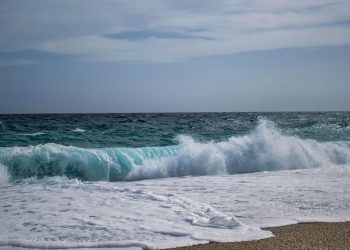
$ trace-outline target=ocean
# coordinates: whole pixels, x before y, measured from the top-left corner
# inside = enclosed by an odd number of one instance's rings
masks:
[[[260,239],[273,236],[270,232],[260,228],[306,222],[350,221],[350,112],[279,112],[273,113],[163,113],[141,114],[52,114],[0,115],[0,249],[68,249],[72,248],[85,249],[121,248],[130,249],[156,249],[205,243],[211,241],[221,242]]]

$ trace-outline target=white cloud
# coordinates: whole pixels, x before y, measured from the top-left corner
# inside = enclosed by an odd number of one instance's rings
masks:
[[[126,0],[112,1],[108,0],[100,1],[43,1],[43,0],[20,2],[13,1],[1,2],[2,7],[0,13],[0,27],[4,39],[0,40],[0,51],[12,51],[26,49],[35,49],[41,51],[77,55],[81,60],[100,61],[153,61],[158,62],[182,60],[195,57],[234,53],[246,51],[314,46],[350,44],[350,25],[340,24],[350,21],[350,2],[346,0],[342,1],[328,0],[291,1],[287,0],[225,0],[221,1],[207,0],[200,1],[194,0],[154,0],[144,1]],[[106,38],[106,34],[137,30],[141,31],[145,30],[182,32],[192,36],[208,37],[213,39],[170,38],[150,38],[136,41]]]

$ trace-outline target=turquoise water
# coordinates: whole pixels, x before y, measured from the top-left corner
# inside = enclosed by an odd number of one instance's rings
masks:
[[[0,173],[3,179],[15,181],[31,177],[62,176],[84,180],[105,180],[114,181],[194,175],[206,175],[233,174],[303,168],[312,168],[330,165],[342,165],[350,163],[350,112],[329,112],[327,113],[196,113],[162,114],[72,114],[22,115],[0,115]]]

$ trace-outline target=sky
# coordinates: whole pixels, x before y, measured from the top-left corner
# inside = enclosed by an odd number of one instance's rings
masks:
[[[197,0],[74,0],[1,0],[0,5],[0,113],[153,112],[213,112],[268,111],[315,111],[350,110],[350,1],[346,0]]]

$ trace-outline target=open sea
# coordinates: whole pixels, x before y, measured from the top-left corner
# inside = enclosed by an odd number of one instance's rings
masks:
[[[142,114],[56,114],[0,115],[0,249],[120,249],[154,249],[190,245],[214,241],[221,242],[259,239],[273,236],[271,232],[260,229],[269,226],[277,226],[302,222],[350,221],[350,112],[297,113],[196,113]]]

